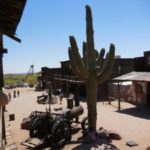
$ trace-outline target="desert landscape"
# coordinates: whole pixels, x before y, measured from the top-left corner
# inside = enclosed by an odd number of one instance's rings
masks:
[[[150,150],[150,62],[149,39],[150,39],[149,3],[148,1],[91,1],[50,1],[38,1],[16,0],[12,1],[8,0],[1,0],[0,5],[0,106],[0,149],[11,150],[19,149],[20,150],[32,149],[45,150],[55,149],[62,150]],[[10,39],[22,44],[18,47],[8,40]],[[5,59],[3,66],[3,55],[9,52],[10,56]],[[17,32],[18,25],[21,26]],[[28,71],[26,66],[30,66]],[[3,36],[10,37],[8,39]]]
[[[108,105],[108,102],[97,102],[98,117],[97,118],[97,126],[98,128],[102,127],[107,130],[111,130],[117,133],[121,136],[121,140],[113,140],[109,142],[116,147],[121,150],[144,150],[150,145],[149,140],[150,142],[150,112],[149,108],[145,107],[137,108],[129,103],[121,102],[121,111],[118,111],[117,105],[117,101],[112,101],[112,105]],[[22,119],[29,116],[31,112],[36,110],[40,111],[44,111],[48,108],[48,104],[41,105],[36,102],[38,96],[42,94],[42,92],[38,92],[31,88],[19,88],[20,96],[15,98],[12,97],[11,101],[7,106],[7,110],[9,114],[15,114],[15,120],[10,122],[10,129],[12,137],[17,146],[19,150],[24,150],[29,148],[20,144],[25,141],[29,138],[29,131],[21,129],[21,125]],[[97,150],[101,146],[101,142],[97,141],[97,142],[92,144],[84,143],[82,139],[82,133],[80,129],[78,132],[72,135],[72,139],[70,143],[66,145],[61,149],[66,150],[86,150],[90,149]],[[50,105],[53,111],[53,108],[66,107],[66,100],[64,97],[61,106],[59,103]],[[79,103],[84,107],[84,111],[83,115],[79,117],[79,121],[80,120],[87,115],[87,106],[84,100]],[[139,145],[137,146],[130,147],[126,145],[126,142],[131,140],[135,142]],[[9,92],[13,93],[13,90],[5,90],[6,95]],[[74,126],[80,127],[80,124]],[[49,149],[51,148],[46,148]]]

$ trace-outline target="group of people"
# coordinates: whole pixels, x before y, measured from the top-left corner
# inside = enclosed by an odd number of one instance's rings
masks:
[[[16,91],[15,89],[13,92],[13,98],[19,97],[20,95],[20,91],[18,90]],[[12,94],[9,92],[8,93],[8,97],[10,101],[12,97]]]

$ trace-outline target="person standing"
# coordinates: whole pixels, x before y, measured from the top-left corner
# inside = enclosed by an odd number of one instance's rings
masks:
[[[16,98],[16,90],[14,90],[14,94],[13,92],[14,95],[14,98]]]
[[[20,95],[20,91],[18,89],[17,94],[18,98]]]
[[[8,96],[10,102],[11,100],[11,93],[9,91]]]

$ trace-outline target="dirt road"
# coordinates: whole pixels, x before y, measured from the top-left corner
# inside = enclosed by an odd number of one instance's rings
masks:
[[[118,141],[112,141],[111,145],[112,144],[116,145],[120,150],[145,150],[145,148],[149,145],[150,147],[150,108],[143,109],[138,109],[138,110],[133,106],[129,104],[125,103],[122,103],[122,107],[123,109],[119,112],[118,112],[116,107],[111,106],[106,103],[104,104],[98,101],[97,106],[98,115],[97,118],[97,126],[99,127],[103,127],[108,130],[113,130],[120,134],[122,138],[122,140]],[[12,135],[14,140],[17,144],[19,150],[24,150],[27,148],[23,146],[20,143],[26,140],[29,136],[29,135],[28,131],[20,129],[20,125],[23,118],[28,116],[31,112],[35,110],[39,110],[44,111],[47,106],[48,108],[48,105],[40,105],[36,103],[36,97],[42,94],[42,92],[35,92],[33,89],[27,88],[23,89],[19,89],[20,91],[20,96],[15,98],[12,98],[11,102],[7,105],[7,109],[9,113],[10,114],[14,113],[15,115],[15,121],[10,122],[10,127]],[[82,150],[95,149],[94,147],[100,146],[96,143],[91,146],[87,146],[86,144],[82,144],[78,139],[82,136],[81,132],[78,133],[74,135],[73,134],[72,142],[64,147],[64,150]],[[138,143],[138,146],[132,147],[127,146],[125,142],[129,140],[133,140]],[[58,104],[52,105],[52,108],[61,106],[66,107],[66,100],[64,99],[62,105]],[[80,117],[86,116],[87,112],[87,107],[85,102],[82,102],[81,105],[84,106],[85,113]],[[117,106],[117,102],[112,102],[114,103],[112,104]],[[10,92],[14,92],[11,89]],[[5,92],[8,93],[8,91]]]

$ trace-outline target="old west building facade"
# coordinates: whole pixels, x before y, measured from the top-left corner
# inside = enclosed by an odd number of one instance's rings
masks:
[[[84,83],[80,82],[82,83],[78,84],[77,83],[72,81],[76,81],[81,79],[77,79],[72,71],[70,63],[70,61],[61,61],[61,68],[52,68],[42,67],[42,75],[39,79],[42,81],[44,81],[44,85],[48,80],[51,81],[53,84],[53,88],[62,88],[70,90],[70,91],[75,90],[75,85],[77,84],[79,90],[79,92],[80,94],[85,96],[86,94]],[[98,98],[100,98],[100,99],[105,97],[108,96],[108,92],[107,83],[112,80],[112,78],[134,71],[150,71],[150,51],[146,51],[145,53],[144,51],[144,56],[140,57],[132,58],[122,58],[117,56],[115,59],[113,69],[107,82],[104,83],[98,87]],[[58,80],[58,75],[60,80]]]

